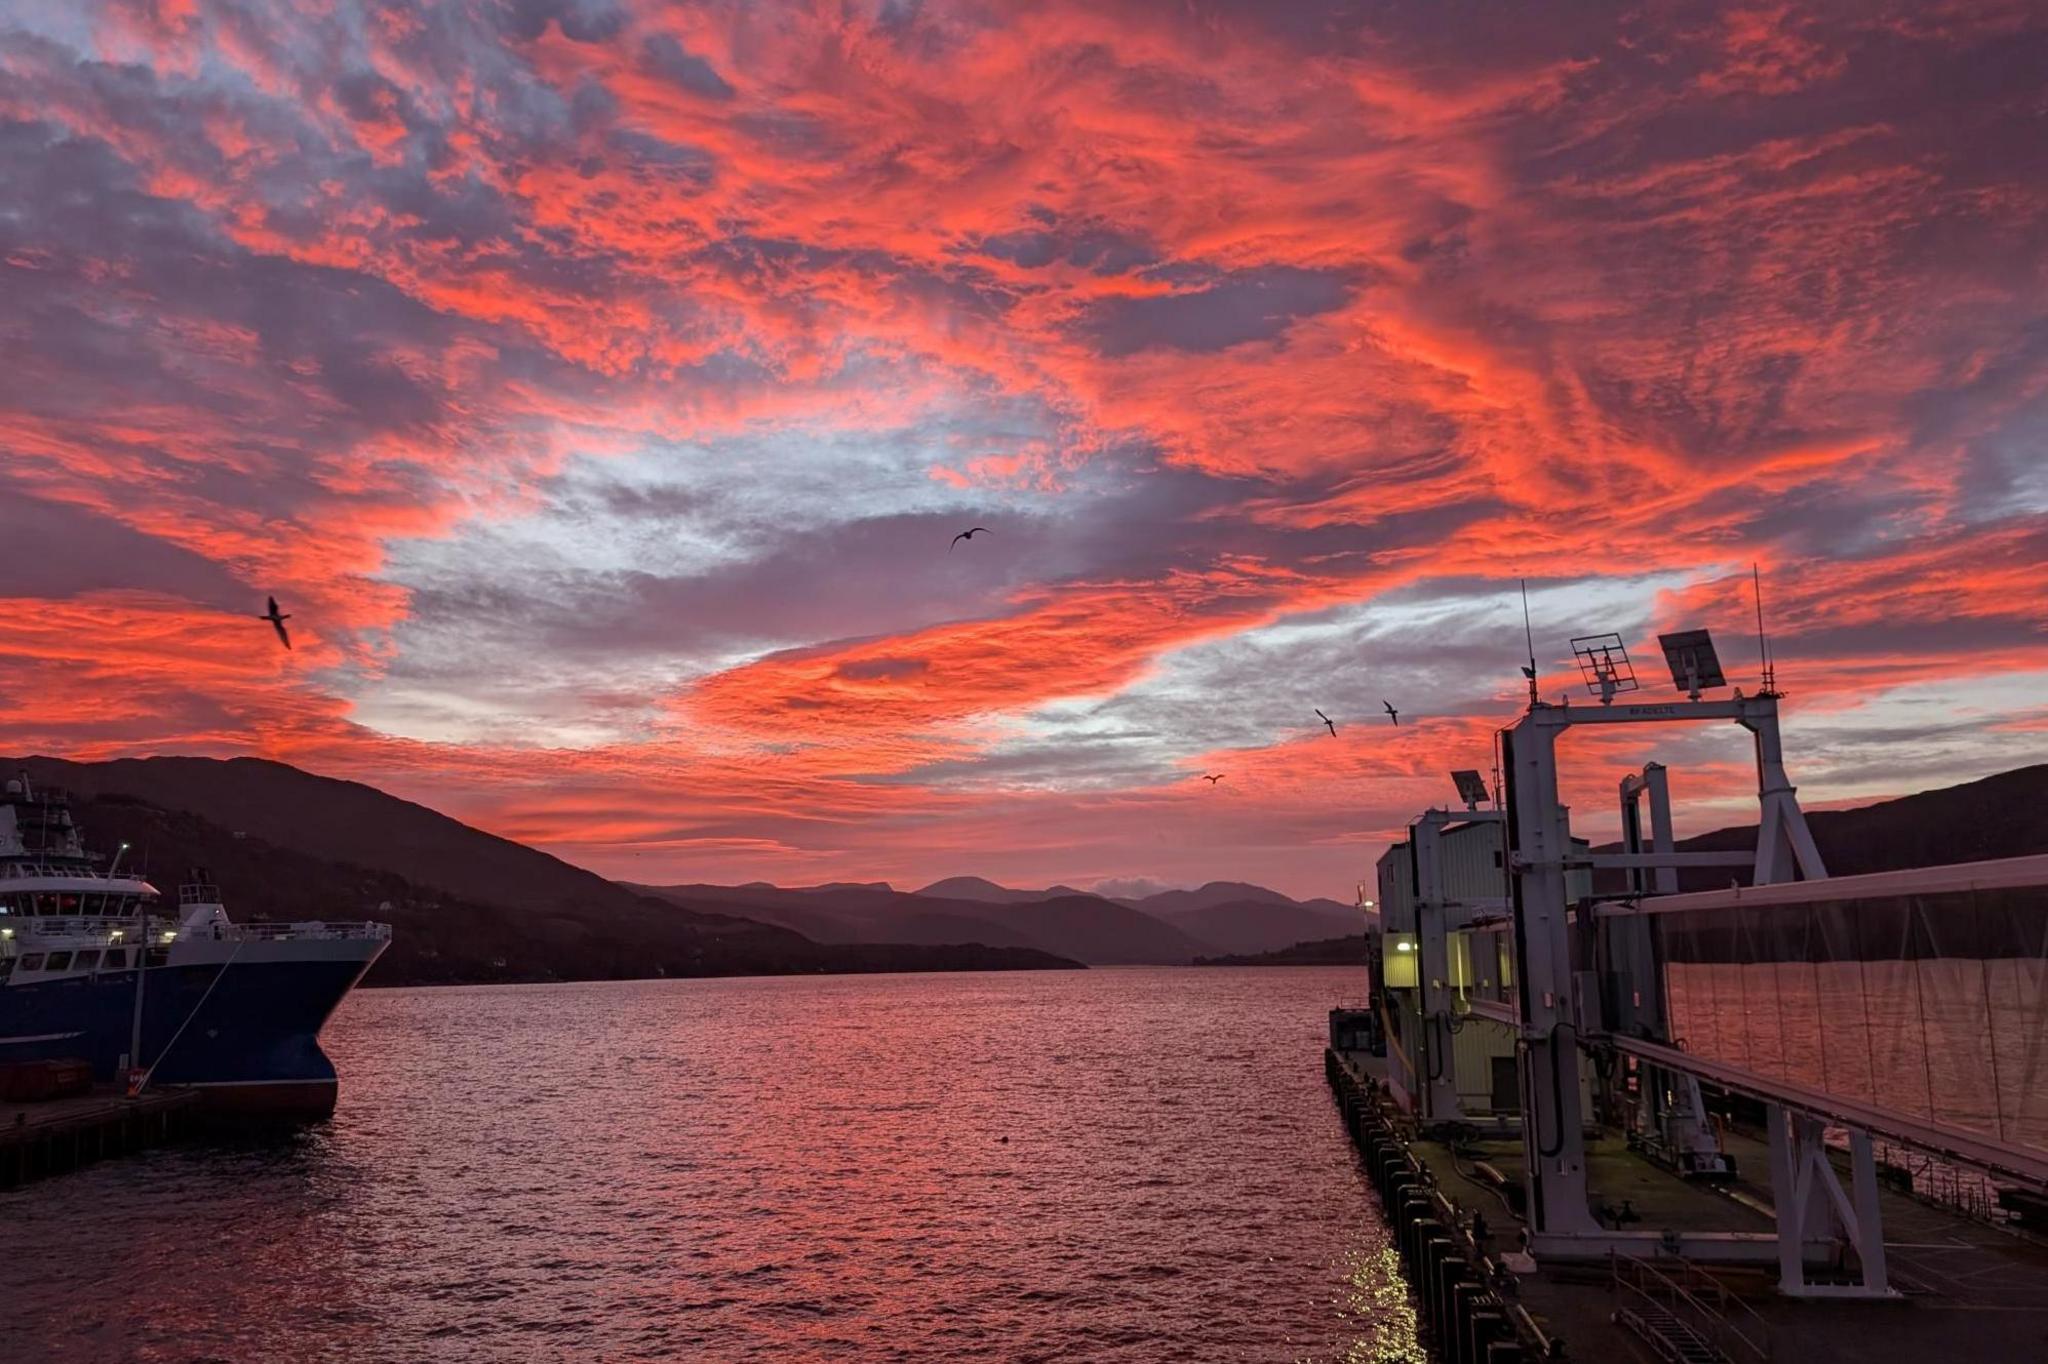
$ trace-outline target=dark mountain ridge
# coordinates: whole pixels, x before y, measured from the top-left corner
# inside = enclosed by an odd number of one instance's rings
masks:
[[[250,759],[153,758],[92,765],[32,757],[6,764],[39,785],[65,788],[91,847],[104,853],[125,840],[135,869],[148,858],[153,881],[169,893],[194,865],[208,868],[237,918],[358,920],[372,918],[394,925],[394,942],[370,974],[370,984],[391,984],[894,970],[1042,968],[1077,964],[1020,945],[820,944],[797,931],[746,917],[744,906],[705,897],[689,908],[646,897],[526,846],[494,836],[362,784],[319,777],[279,763]]]
[[[850,943],[883,940],[917,943],[975,943],[1033,948],[1091,964],[1184,964],[1211,947],[1173,925],[1117,902],[1077,893],[1012,903],[937,897],[861,887],[853,890],[733,888],[705,885],[635,886],[636,890],[694,910],[721,903],[737,904],[753,917],[802,931],[822,941]]]
[[[1236,882],[1212,882],[1193,890],[1166,891],[1139,900],[1090,894],[1059,885],[1042,890],[1010,888],[978,876],[955,876],[906,893],[878,883],[779,888],[759,882],[732,888],[699,884],[633,887],[690,908],[721,902],[743,906],[749,915],[798,930],[822,941],[974,942],[1036,947],[1093,964],[1183,964],[1208,954],[1277,950],[1303,939],[1337,936],[1357,929],[1358,911],[1329,899],[1298,901],[1264,887]]]
[[[2048,853],[2048,764],[2034,764],[1971,781],[1847,809],[1806,811],[1805,818],[1831,877]],[[1674,842],[1679,851],[1747,851],[1756,845],[1757,825],[1729,826]],[[1680,889],[1697,890],[1727,886],[1731,878],[1746,884],[1750,878],[1744,868],[1681,869]],[[1605,893],[1623,887],[1620,873],[1597,873],[1596,886]],[[1597,851],[1616,851],[1619,844],[1607,844]]]

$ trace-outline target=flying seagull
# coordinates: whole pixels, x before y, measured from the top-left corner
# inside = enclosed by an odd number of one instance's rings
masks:
[[[956,535],[949,545],[949,551],[964,539],[971,540],[972,536],[978,533],[991,533],[985,528],[977,526]]]
[[[1324,724],[1328,727],[1329,731],[1333,737],[1336,735],[1336,728],[1333,721],[1317,708],[1315,712]]]
[[[1398,726],[1398,710],[1391,705],[1391,703],[1383,699],[1383,707],[1387,712],[1392,723]]]
[[[284,622],[292,617],[287,613],[280,613],[279,606],[274,596],[268,598],[268,613],[256,617],[272,624],[279,639],[289,651],[292,647]]]
[[[1223,779],[1225,774],[1204,774],[1202,779],[1208,781],[1212,786],[1216,783]]]

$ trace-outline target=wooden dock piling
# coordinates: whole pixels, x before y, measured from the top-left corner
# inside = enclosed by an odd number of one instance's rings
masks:
[[[166,1088],[131,1098],[109,1085],[86,1094],[37,1102],[0,1104],[0,1189],[16,1187],[102,1159],[174,1140],[189,1130],[199,1095],[193,1090]]]

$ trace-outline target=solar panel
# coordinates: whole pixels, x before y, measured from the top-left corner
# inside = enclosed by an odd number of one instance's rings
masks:
[[[1703,690],[1724,687],[1727,683],[1708,630],[1699,629],[1660,635],[1659,639],[1677,689],[1696,700]]]
[[[1475,770],[1458,770],[1450,773],[1457,788],[1460,797],[1469,809],[1490,801],[1490,795],[1485,782],[1480,773]]]

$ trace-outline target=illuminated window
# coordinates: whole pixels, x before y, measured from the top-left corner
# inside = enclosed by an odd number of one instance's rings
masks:
[[[1419,952],[1415,934],[1388,934],[1383,937],[1384,948],[1382,968],[1387,988],[1405,989],[1416,988],[1419,984]]]

